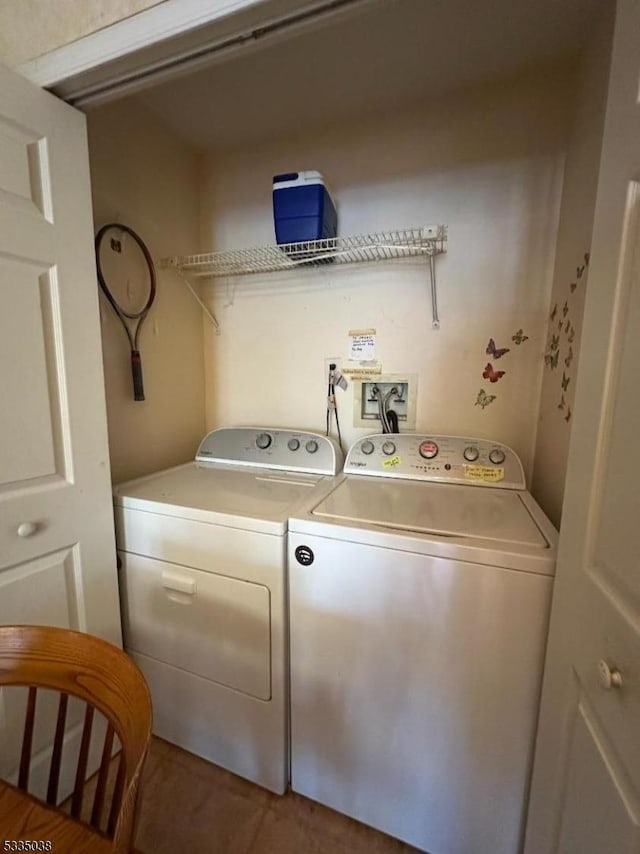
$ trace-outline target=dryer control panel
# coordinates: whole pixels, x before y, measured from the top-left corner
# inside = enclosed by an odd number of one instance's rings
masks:
[[[517,454],[506,445],[477,438],[403,433],[405,434],[380,434],[369,436],[355,443],[349,451],[344,468],[345,473],[363,475],[467,484],[525,490],[526,486],[522,464]]]
[[[342,451],[333,439],[314,433],[284,429],[253,427],[232,427],[213,430],[202,440],[195,458],[198,463],[222,463],[231,465],[260,467],[275,470],[301,472],[315,474],[334,475],[341,471],[343,462]]]

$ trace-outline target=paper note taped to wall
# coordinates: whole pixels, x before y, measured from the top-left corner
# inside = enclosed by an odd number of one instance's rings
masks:
[[[504,479],[504,467],[491,467],[479,465],[464,465],[464,473],[465,479],[486,482],[498,482]]]
[[[366,367],[358,365],[358,366],[343,365],[341,369],[342,374],[351,378],[360,380],[374,377],[382,373],[382,366],[378,363],[367,365]]]
[[[350,361],[359,362],[374,362],[376,359],[376,329],[363,329],[361,330],[350,330],[348,334],[351,340],[348,357]]]

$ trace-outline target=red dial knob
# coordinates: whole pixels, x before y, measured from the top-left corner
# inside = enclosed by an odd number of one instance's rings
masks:
[[[420,444],[419,448],[419,452],[422,457],[426,459],[434,459],[437,455],[439,450],[438,445],[434,442],[430,440],[425,440]]]

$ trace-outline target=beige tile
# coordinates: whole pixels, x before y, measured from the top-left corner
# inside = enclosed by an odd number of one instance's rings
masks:
[[[184,851],[218,854],[408,854],[417,850],[299,795],[292,793],[280,797],[166,742],[154,738],[141,801],[136,847],[144,854]]]
[[[170,758],[176,763],[183,767],[187,773],[199,779],[203,785],[227,790],[261,803],[267,805],[274,796],[267,790],[245,779],[199,757],[160,739],[153,739],[160,742],[164,757]]]
[[[174,854],[178,851],[201,852],[223,852],[227,854],[246,854],[264,815],[265,807],[262,800],[252,798],[238,792],[234,787],[220,782],[219,769],[207,769],[192,761],[193,757],[176,757],[169,753],[161,761],[157,770],[148,782],[140,808],[136,847],[146,854]]]
[[[275,809],[271,808],[267,811],[249,850],[249,854],[321,854],[332,854],[332,846],[327,844],[327,840],[322,833],[299,820],[294,814],[290,814],[286,809]],[[289,796],[284,796],[285,801]]]
[[[408,854],[417,850],[389,836],[311,800],[291,792],[282,800],[273,804],[273,810],[288,816],[296,823],[308,828],[310,833],[320,835],[325,843],[325,850],[340,852],[347,850],[356,854],[360,852],[368,854]]]

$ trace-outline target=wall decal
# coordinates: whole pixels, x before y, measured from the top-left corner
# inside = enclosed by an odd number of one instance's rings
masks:
[[[577,287],[577,282],[571,282],[570,287],[570,289],[571,293],[574,293]]]
[[[564,410],[566,405],[564,394],[562,394],[560,403],[559,403],[557,408],[561,410]]]
[[[565,372],[563,370],[563,375],[562,377],[561,384],[563,392],[566,392],[570,381],[570,376],[566,376]]]
[[[568,302],[566,300],[565,302],[562,310],[563,318],[565,318],[569,310]]]
[[[584,255],[585,266],[587,267],[589,266],[590,258],[590,253],[588,252],[587,251]]]
[[[561,330],[563,326],[564,320],[562,317],[558,320],[558,324],[557,326],[558,330]]]
[[[496,395],[487,395],[484,389],[480,389],[476,401],[475,405],[479,405],[483,410],[496,399]]]
[[[573,350],[571,346],[569,348],[568,354],[564,361],[566,367],[569,368],[573,359]]]
[[[506,354],[510,352],[510,348],[496,348],[495,342],[493,338],[490,338],[486,348],[485,353],[492,356],[496,359],[500,359]]]
[[[559,350],[555,350],[557,351],[545,354],[544,358],[545,364],[553,370],[558,366]]]
[[[576,268],[576,275],[579,280],[582,276],[584,272],[586,265],[586,258],[585,260],[585,264],[582,265]]]
[[[551,339],[550,348],[551,351],[556,350],[559,348],[560,336],[555,334],[553,334]]]
[[[483,372],[483,378],[488,379],[492,383],[496,383],[504,376],[506,372],[502,370],[495,370],[491,363],[487,363]]]
[[[557,302],[554,306],[552,311],[550,315],[550,320],[553,322],[555,320],[557,312],[557,307],[558,309]]]
[[[571,414],[571,409],[569,406],[568,409],[567,413],[565,417],[565,421],[568,423],[571,418],[572,412]]]
[[[523,334],[523,329],[521,327],[510,339],[518,346],[530,339],[528,335]]]
[[[575,335],[575,330],[572,326],[568,334],[568,341],[571,345],[573,343]]]

